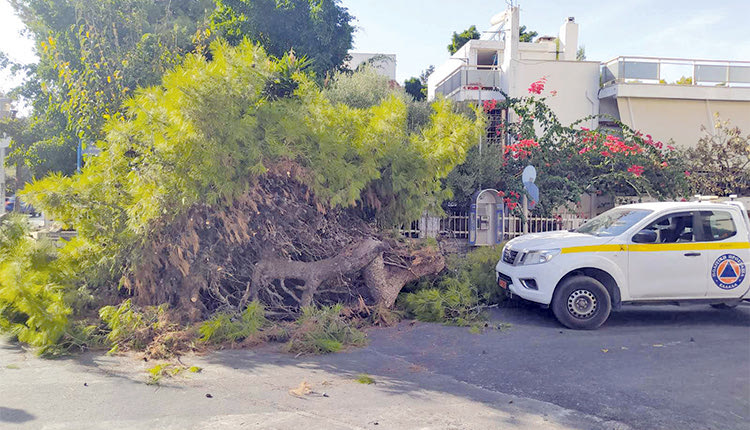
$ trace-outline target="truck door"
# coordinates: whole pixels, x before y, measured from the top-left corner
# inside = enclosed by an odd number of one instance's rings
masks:
[[[748,289],[750,285],[750,280],[746,275],[747,269],[746,265],[750,260],[750,244],[743,229],[738,229],[745,221],[737,211],[713,209],[700,211],[701,224],[698,232],[700,238],[706,245],[708,257],[708,271],[704,276],[708,282],[707,298],[733,298],[742,296]]]
[[[628,246],[629,273],[629,291],[632,299],[668,299],[704,297],[707,289],[706,274],[708,267],[708,254],[696,240],[693,227],[700,224],[699,213],[692,211],[681,211],[662,216],[644,229],[654,231],[656,240],[652,243],[635,243],[631,241]]]

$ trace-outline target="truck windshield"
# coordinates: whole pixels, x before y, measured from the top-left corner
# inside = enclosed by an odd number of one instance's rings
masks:
[[[600,236],[616,236],[624,232],[653,211],[642,209],[614,208],[590,220],[577,229],[576,232]]]

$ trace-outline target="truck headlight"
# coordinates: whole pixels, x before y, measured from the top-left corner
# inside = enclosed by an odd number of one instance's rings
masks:
[[[523,260],[523,265],[529,265],[540,264],[545,263],[551,260],[556,255],[560,254],[561,250],[559,249],[551,249],[549,250],[537,250],[528,252]]]

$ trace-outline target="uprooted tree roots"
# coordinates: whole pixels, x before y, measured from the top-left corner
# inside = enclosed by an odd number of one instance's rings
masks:
[[[438,273],[444,268],[444,260],[437,249],[379,239],[373,228],[349,210],[325,210],[301,179],[305,172],[293,163],[278,166],[256,180],[248,190],[226,207],[195,206],[186,214],[161,227],[148,243],[140,260],[133,264],[123,283],[133,291],[136,301],[141,304],[170,303],[185,311],[188,318],[194,320],[216,310],[243,309],[251,300],[260,300],[271,312],[286,313],[312,304],[355,303],[362,297],[370,304],[392,306],[402,286],[423,276]]]

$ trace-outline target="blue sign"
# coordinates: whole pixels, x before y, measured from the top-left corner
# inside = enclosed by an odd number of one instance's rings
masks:
[[[711,274],[713,282],[720,288],[724,290],[730,290],[739,286],[744,280],[746,273],[746,269],[745,264],[741,258],[733,254],[723,254],[714,263],[712,267]]]

